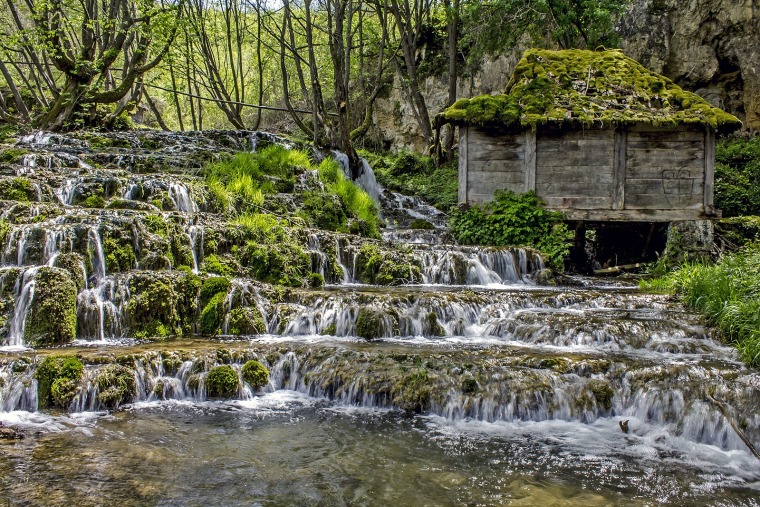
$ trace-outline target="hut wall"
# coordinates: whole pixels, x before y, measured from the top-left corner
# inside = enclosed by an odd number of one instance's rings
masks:
[[[548,128],[518,132],[493,128],[461,127],[460,134],[459,201],[471,204],[491,201],[495,190],[506,189],[518,192],[533,190],[546,202],[549,208],[564,211],[570,219],[588,220],[667,221],[705,218],[712,215],[714,137],[713,132],[693,129],[669,130],[640,127],[627,129],[575,130]]]

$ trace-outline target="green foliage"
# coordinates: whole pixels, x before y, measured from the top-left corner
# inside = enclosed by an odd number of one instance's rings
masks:
[[[431,230],[435,229],[435,226],[429,222],[423,219],[416,219],[411,222],[409,229],[426,230]]]
[[[760,137],[747,138],[736,137],[721,140],[716,147],[715,186],[715,206],[722,211],[724,216],[729,217],[744,215],[760,215]]]
[[[213,336],[218,333],[223,322],[224,314],[224,302],[227,295],[223,292],[219,292],[212,297],[202,310],[199,325],[200,333],[205,336]]]
[[[311,192],[305,195],[303,203],[303,211],[299,214],[304,218],[309,221],[312,226],[322,229],[334,231],[347,232],[347,215],[341,200],[335,196],[330,194],[314,192]]]
[[[716,264],[709,265],[695,263],[685,264],[666,276],[642,283],[642,288],[670,291],[680,294],[686,304],[704,314],[713,325],[717,326],[724,338],[735,345],[744,361],[751,366],[760,366],[760,241],[749,244],[739,251],[722,257]]]
[[[101,195],[97,194],[93,194],[88,197],[81,202],[81,205],[86,208],[102,209],[106,206],[106,202],[105,198]]]
[[[234,369],[228,365],[213,367],[209,372],[206,378],[206,386],[208,395],[212,397],[218,397],[227,398],[237,393],[239,386],[238,376]]]
[[[37,383],[38,403],[41,408],[57,405],[62,408],[68,407],[78,391],[84,370],[84,365],[79,359],[73,356],[59,355],[47,356],[41,363],[34,374]]]
[[[307,283],[310,288],[320,288],[324,287],[325,283],[324,276],[319,273],[310,273],[307,278]]]
[[[362,245],[356,259],[357,276],[363,283],[385,285],[399,285],[421,280],[421,275],[419,266],[409,263],[401,256],[395,255],[391,252],[384,250],[372,243]]]
[[[260,313],[257,309],[250,307],[238,307],[231,310],[228,317],[228,332],[232,335],[254,335],[266,333],[266,325]]]
[[[683,90],[669,79],[650,71],[618,50],[598,51],[570,50],[556,51],[533,49],[527,51],[516,67],[504,95],[484,95],[469,99],[460,99],[442,114],[441,120],[456,124],[533,126],[550,122],[577,122],[586,125],[613,125],[646,124],[658,126],[675,126],[683,124],[705,125],[714,129],[733,130],[742,126],[737,118],[713,106],[697,95]]]
[[[98,388],[98,400],[104,405],[109,408],[118,408],[121,404],[130,402],[134,397],[136,393],[136,383],[134,373],[128,368],[124,366],[116,364],[112,364],[104,367],[99,371],[95,381]]]
[[[371,309],[363,306],[359,311],[356,322],[356,332],[357,336],[370,340],[374,340],[383,336],[383,313],[380,311]]]
[[[325,185],[327,192],[334,194],[339,198],[343,206],[343,211],[346,215],[364,223],[355,231],[365,236],[375,238],[379,237],[379,219],[376,204],[366,192],[344,176],[339,164],[334,159],[324,159],[317,168],[320,181]]]
[[[11,179],[4,179],[0,180],[0,200],[9,200],[25,202],[32,201],[36,201],[38,198],[37,191],[32,183],[28,178],[20,177],[16,177]]]
[[[224,276],[230,276],[234,275],[235,270],[231,267],[230,263],[221,258],[217,254],[206,255],[202,264],[202,269],[206,272]]]
[[[241,375],[244,381],[248,383],[254,390],[265,386],[269,383],[269,373],[266,367],[256,360],[250,360],[244,364],[241,370]]]
[[[136,257],[132,245],[125,242],[120,242],[116,239],[111,237],[107,237],[103,239],[103,248],[105,256],[106,268],[109,272],[128,272],[136,263]]]
[[[230,280],[225,277],[208,277],[202,284],[200,292],[200,303],[201,307],[205,307],[207,303],[211,300],[211,298],[220,293],[226,294],[230,285]]]
[[[513,246],[519,245],[535,247],[546,255],[550,265],[556,269],[562,269],[564,256],[569,253],[569,241],[573,236],[564,222],[562,213],[546,210],[541,200],[532,192],[517,194],[510,191],[496,191],[495,200],[482,206],[474,206],[465,211],[455,213],[450,220],[451,231],[459,243],[474,245]]]

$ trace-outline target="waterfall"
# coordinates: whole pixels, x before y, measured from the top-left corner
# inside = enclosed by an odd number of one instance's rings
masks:
[[[195,225],[186,226],[186,234],[190,242],[190,250],[192,255],[193,265],[193,274],[199,274],[199,265],[204,256],[203,247],[203,227]]]
[[[192,197],[188,187],[180,183],[172,182],[169,186],[169,197],[175,204],[178,211],[185,213],[197,213],[199,210],[198,205]]]
[[[34,297],[35,277],[40,268],[36,267],[25,270],[22,276],[17,280],[15,290],[16,295],[14,309],[9,324],[9,330],[7,340],[7,346],[17,348],[24,346],[24,339],[26,319]]]

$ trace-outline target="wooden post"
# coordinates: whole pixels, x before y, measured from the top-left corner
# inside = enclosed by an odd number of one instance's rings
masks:
[[[626,154],[627,134],[625,130],[616,129],[614,133],[615,137],[614,145],[613,164],[613,210],[624,210],[625,202],[626,166]]]
[[[460,204],[464,203],[468,203],[468,187],[467,183],[468,179],[468,157],[469,127],[465,126],[460,126],[459,131],[459,149],[458,172],[458,200]]]
[[[532,128],[525,131],[524,154],[524,178],[525,186],[524,191],[527,192],[536,190],[536,154],[537,136],[536,129]]]
[[[705,142],[704,151],[705,161],[704,165],[705,169],[704,178],[704,210],[706,214],[711,214],[714,210],[714,178],[715,156],[715,133],[712,129],[708,127],[705,134]]]

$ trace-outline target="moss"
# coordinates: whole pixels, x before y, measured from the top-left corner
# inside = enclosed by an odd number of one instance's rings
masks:
[[[136,263],[136,257],[132,245],[125,242],[121,242],[114,238],[107,237],[103,241],[103,246],[106,263],[106,269],[110,272],[125,272],[131,270]]]
[[[230,262],[222,258],[215,254],[212,254],[205,257],[202,264],[202,270],[206,272],[224,276],[232,276],[235,271],[232,267]]]
[[[266,367],[256,360],[250,360],[245,363],[242,368],[241,373],[243,380],[249,384],[254,390],[265,386],[269,383],[269,373]]]
[[[205,307],[211,299],[213,297],[219,293],[223,293],[226,294],[230,285],[230,280],[225,277],[209,277],[202,282],[200,293],[200,301],[201,307]]]
[[[62,408],[67,408],[78,392],[84,370],[82,362],[74,356],[54,355],[47,357],[41,362],[34,375],[37,382],[38,401],[40,408],[56,405]]]
[[[226,297],[225,293],[221,292],[214,295],[204,307],[201,313],[199,328],[201,334],[207,336],[213,336],[219,333],[223,321],[224,313],[224,302]]]
[[[593,379],[589,382],[587,387],[594,396],[597,404],[606,410],[610,410],[612,407],[613,398],[615,393],[611,386],[606,381]]]
[[[430,312],[425,316],[424,323],[424,332],[426,336],[433,336],[438,337],[443,336],[446,334],[445,330],[438,321],[437,316],[435,312]]]
[[[112,364],[106,366],[99,371],[95,381],[99,391],[98,396],[98,400],[104,405],[109,408],[116,408],[122,404],[130,402],[135,397],[136,391],[136,383],[134,374],[129,368],[116,364]]]
[[[356,332],[357,336],[364,338],[368,340],[373,340],[384,336],[384,316],[383,312],[369,308],[363,306],[358,313],[356,323]]]
[[[45,345],[59,345],[69,343],[75,339],[77,318],[76,309],[76,300],[77,290],[67,271],[57,268],[41,267],[36,274],[34,281],[34,294],[27,317],[24,332],[24,340],[27,345],[35,347]]]
[[[237,393],[239,386],[239,382],[237,374],[231,366],[227,365],[213,367],[209,372],[206,378],[206,387],[208,396],[227,398]]]
[[[13,164],[20,163],[21,159],[29,152],[27,150],[19,149],[5,149],[0,152],[0,163]]]
[[[324,276],[318,273],[310,273],[307,278],[307,282],[309,287],[314,288],[321,288],[325,286],[325,281]]]
[[[82,201],[81,205],[86,208],[92,208],[101,209],[106,206],[106,202],[105,198],[101,195],[91,195]]]
[[[657,126],[675,126],[683,124],[696,124],[722,130],[735,130],[742,125],[737,118],[711,105],[699,96],[683,90],[667,78],[650,71],[618,50],[597,51],[575,50],[557,51],[533,49],[527,51],[516,67],[504,94],[492,96],[486,95],[458,101],[436,118],[439,123],[518,126],[525,127],[552,122],[574,122],[586,125],[608,125],[647,124]]]
[[[197,311],[197,298],[201,283],[198,277],[190,274],[173,272],[136,274],[129,279],[129,289],[131,296],[126,307],[129,327],[136,338],[163,337],[171,335],[180,335],[190,332],[192,323]]]
[[[461,384],[461,389],[463,394],[474,394],[479,390],[479,386],[476,380],[472,378],[465,378]]]
[[[25,202],[34,201],[38,200],[38,193],[32,182],[28,178],[20,177],[16,177],[11,179],[6,179],[0,180],[0,200],[9,200]]]
[[[257,309],[250,307],[237,307],[230,311],[228,319],[228,333],[234,335],[251,335],[264,334],[267,330],[266,325],[260,313]]]
[[[71,252],[69,253],[64,253],[57,256],[54,263],[54,267],[60,268],[67,271],[76,288],[77,292],[81,291],[85,287],[86,277],[84,258],[78,253]]]
[[[434,230],[435,226],[431,223],[423,219],[416,219],[411,222],[409,229],[426,230]]]

